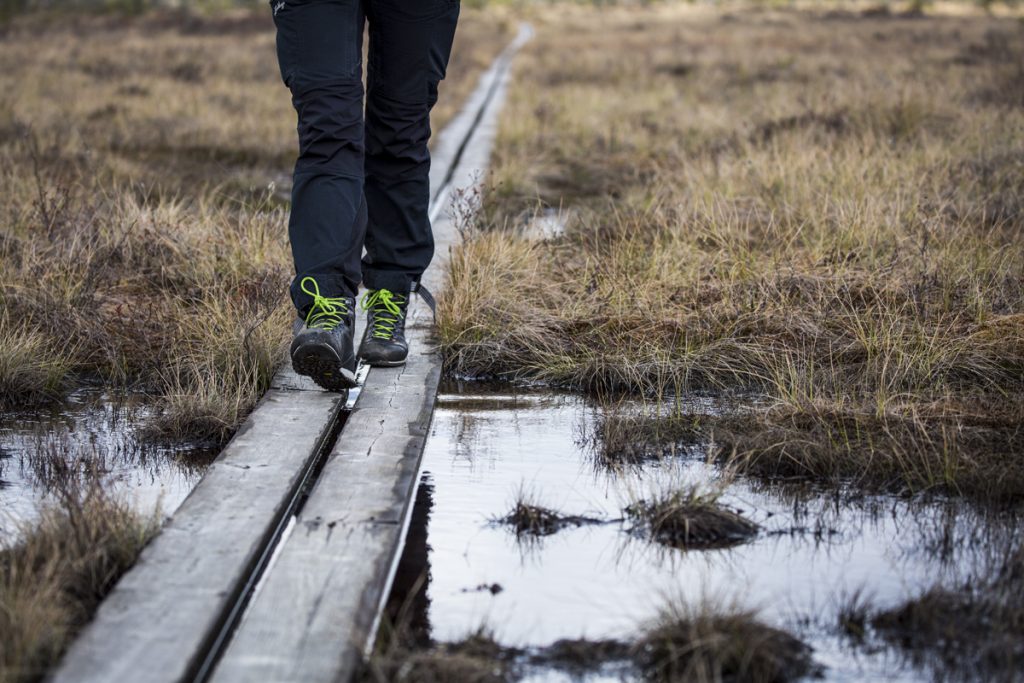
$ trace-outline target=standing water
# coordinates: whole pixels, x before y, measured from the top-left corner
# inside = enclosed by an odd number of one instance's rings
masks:
[[[630,639],[668,603],[723,605],[755,610],[762,621],[795,634],[814,648],[813,658],[827,681],[930,680],[933,673],[886,647],[857,647],[839,628],[841,612],[857,595],[880,607],[893,607],[937,583],[956,585],[976,575],[1013,534],[1013,519],[981,512],[949,500],[857,495],[832,489],[794,491],[794,485],[771,485],[742,477],[728,482],[719,502],[761,526],[753,539],[724,549],[684,550],[658,545],[634,531],[624,509],[638,499],[690,484],[721,486],[722,469],[706,462],[705,447],[686,447],[646,465],[615,472],[601,465],[594,452],[602,412],[577,395],[463,383],[447,385],[440,395],[425,453],[413,524],[391,598],[391,607],[413,605],[410,622],[421,638],[440,643],[458,641],[484,628],[503,646],[529,652],[565,639]],[[586,524],[568,524],[552,535],[526,538],[500,522],[523,496],[567,516],[595,520]],[[621,680],[622,671],[594,670],[584,676],[533,666],[528,680]]]
[[[3,413],[0,424],[0,548],[17,541],[21,530],[37,518],[44,504],[72,478],[96,477],[105,489],[125,499],[144,516],[156,513],[167,516],[174,512],[198,481],[205,466],[219,450],[214,444],[188,443],[151,444],[141,432],[153,410],[143,397],[131,395],[115,395],[96,388],[83,388],[72,393],[63,404],[50,410],[17,410]]]

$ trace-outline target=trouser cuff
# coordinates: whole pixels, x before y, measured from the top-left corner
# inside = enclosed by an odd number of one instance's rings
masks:
[[[363,285],[368,289],[374,290],[379,289],[387,289],[393,292],[405,294],[411,290],[413,283],[419,279],[420,274],[411,274],[405,271],[393,271],[369,270],[363,269]]]

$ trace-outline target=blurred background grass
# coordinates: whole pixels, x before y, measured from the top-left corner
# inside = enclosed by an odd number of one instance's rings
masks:
[[[0,22],[25,14],[36,13],[105,13],[127,15],[137,15],[153,10],[174,10],[206,14],[265,6],[266,0],[0,0]],[[618,6],[664,4],[674,0],[462,0],[462,6],[475,9],[499,6],[537,8],[557,4],[570,4],[596,6]],[[837,0],[830,2],[808,2],[804,0],[758,0],[744,5],[760,5],[768,7],[785,7],[808,6],[820,8],[830,5],[849,6],[859,4],[848,0]],[[904,0],[899,2],[883,1],[866,3],[874,6],[894,8],[906,8],[912,11],[921,11],[936,4],[933,0]],[[1020,5],[1021,0],[963,0],[958,4],[979,6],[987,10],[993,10],[999,6],[1016,7]],[[729,5],[721,2],[700,2],[696,0],[683,0],[691,4]]]

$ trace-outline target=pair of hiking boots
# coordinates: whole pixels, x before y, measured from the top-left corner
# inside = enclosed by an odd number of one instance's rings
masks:
[[[356,355],[354,351],[354,334],[356,301],[354,297],[322,297],[314,277],[305,277],[300,284],[302,291],[312,297],[313,303],[305,319],[297,318],[294,325],[294,337],[290,350],[293,367],[297,374],[308,376],[321,387],[330,391],[343,391],[356,385]],[[398,293],[385,289],[370,290],[362,297],[361,306],[367,315],[366,328],[359,348],[358,357],[373,367],[388,367],[403,365],[408,354],[408,345],[404,335],[406,313],[408,309],[409,293]]]

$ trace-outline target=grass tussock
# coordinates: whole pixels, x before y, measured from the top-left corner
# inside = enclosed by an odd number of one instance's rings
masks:
[[[525,489],[521,489],[517,494],[512,510],[505,516],[495,520],[496,523],[509,526],[514,532],[517,538],[530,537],[536,538],[551,535],[567,527],[576,527],[588,524],[600,523],[599,519],[576,515],[566,515],[542,505],[537,501],[535,496]]]
[[[0,406],[15,407],[47,402],[60,395],[72,362],[67,349],[51,348],[51,340],[26,325],[14,325],[5,311],[0,317]]]
[[[447,683],[451,681],[465,681],[469,683],[503,683],[514,680],[514,663],[520,652],[513,648],[506,648],[497,643],[489,631],[481,629],[460,641],[449,643],[435,644],[429,647],[415,647],[398,636],[393,637],[385,647],[379,648],[369,660],[365,663],[358,679],[366,683],[396,683],[403,681],[422,683]]]
[[[582,639],[564,639],[556,641],[548,646],[530,654],[528,660],[531,665],[550,668],[565,672],[571,676],[583,679],[587,673],[612,663],[629,662],[632,653],[630,644],[620,640],[610,639],[592,640]]]
[[[544,647],[522,648],[500,644],[489,630],[482,628],[459,641],[447,643],[417,642],[406,626],[388,630],[372,655],[364,661],[358,679],[367,683],[390,683],[396,681],[470,681],[476,683],[503,683],[520,680],[533,674],[549,677],[554,669],[577,679],[596,673],[628,680],[664,681],[782,683],[799,680],[820,671],[809,646],[786,632],[764,624],[752,613],[722,608],[707,601],[691,607],[671,601],[657,618],[628,640],[560,640]]]
[[[719,492],[703,492],[696,486],[666,493],[648,500],[639,500],[626,507],[625,514],[634,521],[633,532],[666,546],[684,549],[705,549],[730,547],[750,540],[759,530],[759,526],[735,511],[722,505],[719,501]]]
[[[626,402],[604,405],[600,418],[591,429],[586,430],[581,436],[596,464],[601,467],[614,470],[669,458],[705,446],[698,427],[701,423],[700,415],[693,415],[683,411],[667,413],[663,410],[642,411]]]
[[[143,547],[156,530],[156,519],[142,519],[126,504],[110,497],[98,488],[84,489],[65,488],[58,497],[58,502],[43,510],[38,521],[23,531],[19,544],[0,552],[0,680],[10,683],[39,680],[60,656],[79,628],[87,622],[93,611],[121,574],[133,565]]]
[[[878,641],[897,649],[918,666],[925,666],[932,670],[937,680],[982,681],[1017,681],[1024,656],[1024,553],[1017,543],[988,574],[956,587],[935,586],[893,608],[877,609],[864,599],[856,598],[842,611],[840,627],[859,644],[873,646]]]
[[[875,612],[869,615],[870,626],[887,642],[903,651],[917,664],[942,663],[936,669],[936,675],[951,680],[990,681],[1011,681],[1018,680],[1024,657],[1024,551],[1020,547],[1011,551],[990,577],[959,590],[935,587],[895,608]]]
[[[0,178],[6,190],[0,213],[0,405],[13,406],[52,400],[84,380],[143,389],[154,395],[163,409],[149,430],[160,438],[186,437],[221,440],[230,435],[268,385],[283,357],[292,314],[285,290],[292,266],[286,238],[286,192],[295,152],[294,113],[277,68],[271,13],[266,8],[198,14],[154,11],[135,16],[25,14],[6,23],[0,55]],[[456,109],[512,29],[503,14],[467,10],[434,123],[439,127]]]
[[[759,397],[740,422],[719,423],[716,432],[749,470],[854,479],[868,484],[917,490],[937,487],[980,499],[1018,499],[1024,495],[1024,477],[1008,455],[1020,451],[1024,398],[1024,109],[992,93],[1019,91],[1024,36],[1014,24],[983,16],[903,18],[865,15],[835,31],[835,18],[813,11],[755,9],[741,13],[673,6],[599,12],[567,7],[543,15],[537,37],[522,55],[497,144],[491,184],[471,238],[454,252],[439,320],[448,369],[461,374],[530,378],[603,395],[676,396],[697,389]],[[573,217],[562,236],[538,242],[525,228],[540,207],[562,207]]]
[[[810,647],[789,633],[762,623],[753,613],[730,610],[681,607],[677,605],[668,607],[650,626],[635,645],[638,661],[647,680],[662,681],[744,681],[752,683],[781,683],[798,680],[816,671]]]

